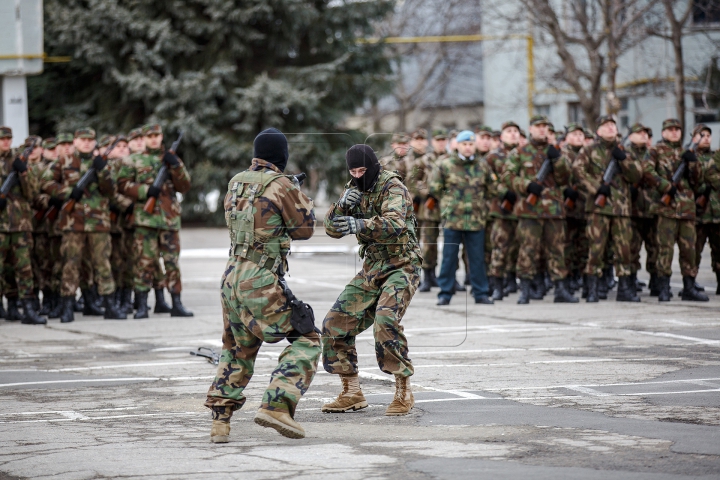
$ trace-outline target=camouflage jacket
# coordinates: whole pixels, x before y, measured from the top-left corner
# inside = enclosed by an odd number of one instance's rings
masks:
[[[570,209],[566,208],[566,218],[585,219],[586,217],[586,210],[587,194],[579,187],[579,180],[575,177],[574,173],[571,173],[570,186],[578,192],[578,198],[575,202],[574,208]],[[582,147],[576,147],[566,144],[562,149],[562,153],[567,159],[572,168],[572,166],[576,159]]]
[[[601,139],[592,144],[582,148],[573,164],[573,176],[577,181],[580,189],[587,194],[586,212],[604,215],[629,217],[631,213],[631,186],[640,181],[642,177],[642,165],[633,155],[626,155],[625,160],[618,162],[619,168],[610,185],[610,195],[606,200],[605,207],[600,207],[595,204],[597,190],[601,187],[605,171],[613,158],[611,153],[618,144],[615,140],[608,142]]]
[[[657,191],[660,197],[672,188],[672,176],[683,161],[681,156],[685,150],[679,142],[671,142],[665,141],[656,145],[648,154],[648,161],[643,164],[644,178],[649,186]],[[650,212],[667,218],[684,219],[695,219],[696,213],[694,192],[699,184],[702,168],[699,160],[688,164],[685,174],[677,187],[677,193],[668,207],[660,201],[656,202]]]
[[[7,203],[6,208],[0,211],[0,232],[10,232],[33,231],[33,212],[31,204],[38,187],[37,169],[30,165],[26,171],[18,175],[19,182],[11,189],[6,199]],[[13,171],[12,165],[15,158],[15,153],[10,149],[7,153],[0,155],[0,184],[4,183],[8,177]]]
[[[656,216],[653,212],[655,208],[655,204],[659,201],[660,197],[655,188],[649,186],[644,175],[640,181],[636,183],[637,195],[635,199],[631,199],[632,205],[631,212],[631,216],[637,218],[652,218]],[[630,143],[630,145],[626,150],[627,154],[640,162],[643,173],[645,168],[645,162],[649,161],[648,150],[645,145],[637,145]]]
[[[63,231],[90,232],[109,232],[110,228],[109,205],[109,200],[114,195],[116,187],[111,171],[106,167],[97,174],[98,181],[90,184],[79,201],[75,203],[73,210],[69,214],[61,209],[58,219],[58,228]],[[73,188],[92,165],[93,159],[92,154],[86,155],[82,159],[78,151],[71,155],[60,158],[49,166],[43,174],[42,191],[53,197],[65,200],[69,198]]]
[[[401,157],[394,152],[379,159],[379,162],[383,168],[383,169],[391,172],[395,172],[399,175],[402,182],[405,182],[408,175],[411,170],[415,160],[410,148],[408,148],[408,152],[405,156]]]
[[[135,201],[135,207],[133,213],[133,225],[168,230],[179,230],[181,223],[181,207],[176,193],[184,194],[191,188],[191,181],[189,173],[181,160],[178,166],[170,168],[168,177],[162,187],[153,212],[149,214],[142,210],[147,200],[148,189],[154,181],[162,165],[163,150],[149,151],[143,153],[131,155],[123,159],[117,178],[119,192]]]
[[[418,219],[422,221],[440,222],[440,211],[438,207],[431,211],[425,207],[425,203],[429,194],[429,182],[432,172],[439,164],[438,156],[435,152],[430,152],[417,159],[412,170],[407,182],[414,185],[420,201],[420,207],[417,213]],[[408,187],[411,194],[414,192]]]
[[[438,168],[433,171],[429,186],[430,194],[439,200],[441,216],[444,223],[444,228],[467,231],[478,231],[484,229],[488,216],[487,200],[495,195],[497,178],[486,162],[477,155],[473,160],[464,161],[457,153],[441,161]]]
[[[40,190],[40,183],[44,173],[52,162],[52,161],[43,157],[39,162],[33,165],[35,171],[35,175],[38,180],[37,183],[38,188],[31,204],[33,211],[33,233],[48,233],[52,228],[49,221],[47,221],[42,218],[38,219],[36,215],[44,214],[49,206],[49,202],[50,196]]]
[[[698,197],[709,188],[709,194],[705,208],[697,207],[698,212],[697,222],[703,224],[716,223],[720,223],[720,150],[713,152],[709,151],[698,151],[698,158],[701,163],[702,169],[701,185],[696,192],[696,197]]]
[[[488,153],[485,159],[488,165],[495,175],[498,180],[496,187],[496,194],[492,199],[489,216],[492,218],[502,218],[515,220],[518,218],[511,212],[505,214],[501,208],[502,199],[505,194],[509,190],[507,185],[500,181],[507,167],[507,160],[509,153],[517,146],[501,143],[500,147]]]
[[[565,217],[563,190],[568,184],[571,172],[571,168],[566,158],[562,156],[553,163],[553,171],[542,184],[545,188],[534,207],[527,200],[528,195],[527,190],[528,185],[534,181],[546,157],[547,143],[531,140],[528,144],[512,151],[508,157],[506,169],[502,180],[505,185],[514,190],[518,198],[515,204],[514,213],[520,218],[560,219]]]
[[[352,216],[365,219],[365,228],[363,232],[356,235],[360,248],[360,255],[367,262],[375,262],[367,254],[387,255],[391,264],[396,265],[419,260],[421,256],[417,236],[417,222],[413,211],[412,198],[396,173],[381,170],[379,177],[371,191],[362,193],[361,204],[348,211],[334,203],[325,217],[324,224],[327,235],[333,238],[343,237],[333,226],[333,218],[340,216]],[[351,188],[353,184],[349,181],[345,188]]]
[[[121,193],[117,190],[110,202],[111,233],[121,233],[123,228],[128,228],[132,226],[127,224],[132,220],[124,213],[130,206],[134,205],[133,199]],[[116,179],[118,176],[124,159],[120,158],[108,159],[108,167],[110,169]]]

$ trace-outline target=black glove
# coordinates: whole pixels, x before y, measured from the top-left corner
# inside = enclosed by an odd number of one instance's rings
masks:
[[[531,182],[528,186],[526,191],[530,194],[534,194],[535,196],[540,197],[544,188],[543,186],[535,182]]]
[[[12,166],[15,171],[19,173],[23,173],[27,170],[27,166],[26,162],[22,161],[20,157],[16,157],[13,162]]]
[[[343,235],[354,234],[361,233],[364,229],[364,221],[361,219],[357,219],[351,216],[340,216],[333,219],[333,226],[337,231]]]
[[[105,168],[107,164],[107,161],[103,159],[103,157],[99,155],[98,155],[93,158],[92,168],[97,172],[99,172]]]
[[[83,194],[83,190],[77,187],[77,186],[75,187],[74,187],[69,197],[77,202],[81,199]]]
[[[119,215],[121,212],[118,206],[114,205],[111,205],[109,208],[110,212],[114,213],[117,215]]]
[[[561,151],[557,149],[554,145],[550,145],[547,149],[546,154],[547,158],[553,161],[561,157]]]
[[[666,193],[672,198],[674,198],[675,197],[677,192],[677,188],[673,185],[669,191]]]
[[[171,167],[175,167],[179,165],[179,158],[173,153],[169,151],[166,151],[163,156],[162,160],[169,166]]]
[[[579,193],[574,189],[569,186],[564,189],[563,194],[564,198],[566,199],[570,198],[572,201],[576,201],[579,197]]]
[[[154,186],[155,185],[150,185],[149,189],[148,190],[147,197],[152,197],[156,198],[160,195],[161,189]]]
[[[690,151],[691,150],[687,150],[682,154],[681,158],[685,161],[689,163],[695,162],[697,161],[697,157],[694,152]]]
[[[514,205],[515,204],[517,200],[517,196],[513,191],[509,190],[503,195],[502,200],[503,201],[507,200],[508,201],[512,204]]]
[[[639,191],[636,187],[632,186],[630,187],[631,197],[632,201],[636,201],[639,195]]]
[[[351,188],[344,191],[338,203],[339,207],[346,209],[353,208],[361,203],[362,199],[362,195],[360,191],[354,188]]]
[[[49,200],[49,205],[55,207],[59,210],[63,206],[64,202],[64,200],[60,198],[52,196]]]
[[[0,197],[0,211],[2,211],[6,209],[7,205],[7,199],[5,198]]]
[[[597,191],[597,196],[603,195],[608,199],[611,195],[611,189],[609,185],[605,184],[602,184]]]
[[[618,146],[615,146],[613,150],[612,151],[612,156],[615,160],[620,161],[621,161],[625,160],[627,156],[625,152]]]
[[[131,204],[125,209],[124,214],[127,215],[131,215],[134,211],[134,204]]]

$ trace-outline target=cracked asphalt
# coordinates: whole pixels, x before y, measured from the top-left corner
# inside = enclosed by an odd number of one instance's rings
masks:
[[[707,287],[711,301],[703,304],[678,301],[679,273],[673,276],[675,299],[662,305],[643,291],[641,304],[622,304],[611,299],[598,304],[554,305],[551,297],[527,306],[515,305],[515,295],[493,306],[476,305],[464,295],[455,296],[450,307],[437,307],[435,293],[416,294],[404,320],[416,372],[412,380],[417,405],[407,417],[385,417],[383,413],[393,394],[393,381],[376,366],[371,332],[358,337],[362,387],[371,407],[351,414],[322,414],[319,406],[339,393],[339,381],[321,369],[295,415],[308,434],[304,440],[291,440],[255,425],[251,420],[284,342],[262,347],[245,407],[233,416],[230,444],[216,445],[209,443],[210,417],[202,404],[215,367],[188,352],[199,347],[219,348],[222,326],[218,289],[228,246],[226,229],[189,229],[182,231],[184,302],[197,316],[185,320],[157,314],[146,320],[109,321],[80,315],[70,325],[51,320],[45,328],[0,322],[0,479],[33,478],[87,479],[102,478],[340,478],[541,479],[720,479],[720,301],[706,251],[698,281]],[[320,230],[310,242],[297,243],[290,261],[289,283],[298,297],[312,304],[319,322],[359,266],[351,241],[333,241]]]

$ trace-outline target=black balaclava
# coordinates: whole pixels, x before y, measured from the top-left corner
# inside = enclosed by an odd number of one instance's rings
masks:
[[[273,127],[260,132],[254,140],[254,157],[265,160],[273,164],[282,172],[284,172],[288,159],[288,144],[287,139],[283,133]]]
[[[351,179],[354,185],[362,191],[367,191],[373,187],[379,175],[381,168],[378,160],[372,148],[366,145],[353,145],[346,153],[346,161],[348,170],[363,167],[367,168],[366,172],[359,178],[352,177]]]

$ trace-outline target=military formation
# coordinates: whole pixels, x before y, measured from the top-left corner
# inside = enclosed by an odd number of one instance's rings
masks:
[[[179,253],[180,205],[177,194],[186,193],[190,187],[190,174],[173,149],[164,149],[161,125],[149,124],[125,134],[106,135],[98,140],[93,128],[82,128],[72,133],[60,133],[52,138],[29,137],[19,149],[12,149],[12,130],[7,127],[0,127],[0,252],[2,259],[0,292],[7,301],[7,310],[0,301],[0,317],[26,324],[46,324],[48,317],[66,323],[74,321],[74,312],[116,320],[126,319],[130,313],[137,319],[149,317],[148,294],[152,288],[155,293],[154,313],[168,313],[172,316],[193,316],[180,301],[182,288],[178,261]],[[172,304],[168,305],[164,298],[164,288],[170,292]]]

